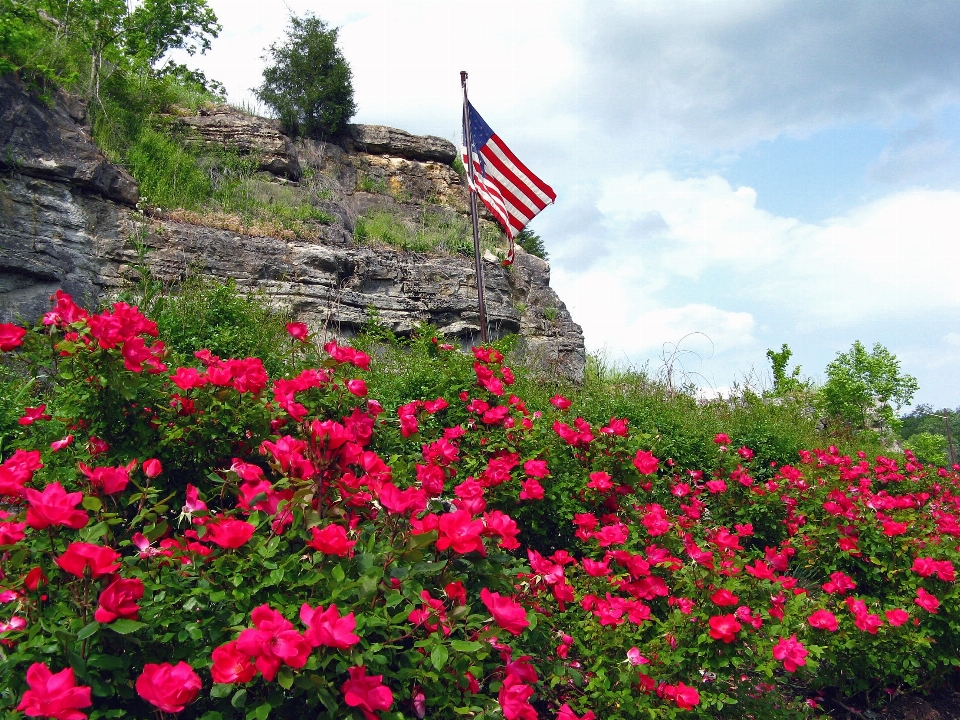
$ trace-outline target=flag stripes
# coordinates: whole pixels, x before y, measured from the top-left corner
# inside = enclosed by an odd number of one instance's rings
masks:
[[[475,190],[488,209],[500,223],[511,241],[508,262],[513,262],[513,238],[544,208],[555,201],[556,195],[552,189],[525,166],[483,120],[472,105],[468,103],[474,172],[471,188]],[[466,148],[462,148],[462,157],[465,167],[469,167]],[[468,134],[464,128],[464,138]]]

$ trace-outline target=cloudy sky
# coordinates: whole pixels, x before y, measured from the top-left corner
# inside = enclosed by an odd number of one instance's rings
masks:
[[[765,351],[788,342],[804,374],[822,380],[825,364],[855,341],[884,344],[921,383],[915,402],[960,406],[960,248],[960,3],[944,1],[789,1],[437,0],[208,0],[224,26],[210,53],[188,61],[226,85],[232,103],[254,102],[250,89],[260,83],[263,48],[282,38],[288,12],[312,11],[340,30],[340,46],[353,70],[358,122],[388,125],[458,141],[461,101],[458,71],[469,70],[471,100],[490,125],[558,193],[558,200],[532,223],[550,251],[553,285],[584,330],[589,350],[602,352],[610,363],[662,366],[662,356],[679,346],[686,370],[704,387],[720,389],[769,375]]]

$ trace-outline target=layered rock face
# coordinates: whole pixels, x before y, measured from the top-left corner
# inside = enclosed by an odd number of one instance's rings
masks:
[[[318,228],[317,237],[262,237],[178,221],[175,214],[144,214],[136,209],[137,183],[98,151],[81,121],[84,113],[63,96],[48,108],[8,78],[0,79],[0,297],[0,319],[34,321],[49,307],[48,296],[61,287],[90,306],[105,300],[135,277],[134,266],[142,260],[156,276],[173,283],[196,271],[221,279],[234,278],[241,289],[262,289],[272,301],[326,336],[349,337],[365,324],[371,310],[397,334],[409,333],[417,323],[430,323],[465,344],[478,341],[477,282],[472,258],[423,254],[358,244],[352,239],[357,218],[372,208],[384,208],[413,222],[425,212],[461,213],[467,208],[464,186],[450,164],[455,152],[452,143],[380,126],[351,126],[348,137],[337,144],[287,138],[273,121],[252,117],[227,108],[209,108],[200,115],[177,118],[201,141],[256,154],[269,182],[306,194],[302,176],[310,175],[313,201],[334,219]],[[523,361],[574,380],[582,378],[585,354],[582,333],[549,285],[549,264],[518,249],[516,263],[509,269],[484,261],[484,286],[490,335],[520,334]]]

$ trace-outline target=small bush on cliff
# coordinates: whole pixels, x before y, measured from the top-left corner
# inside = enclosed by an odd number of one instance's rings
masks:
[[[549,256],[544,244],[542,238],[528,227],[526,227],[518,233],[515,238],[515,242],[528,253],[546,260]]]
[[[353,94],[351,69],[337,46],[338,29],[331,27],[310,12],[302,17],[291,14],[285,42],[271,44],[266,60],[270,63],[263,71],[264,83],[255,91],[260,100],[273,109],[291,134],[312,137],[323,137],[340,133],[356,111]]]

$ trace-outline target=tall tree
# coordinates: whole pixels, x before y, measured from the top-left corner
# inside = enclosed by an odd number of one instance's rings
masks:
[[[839,354],[826,368],[827,380],[820,391],[825,410],[832,416],[857,429],[867,428],[874,420],[878,422],[882,430],[896,428],[898,424],[891,402],[897,409],[910,402],[918,387],[918,382],[914,377],[901,372],[899,360],[878,342],[869,353],[861,342],[857,340],[848,352]]]
[[[337,45],[338,29],[329,27],[325,22],[311,13],[300,17],[291,13],[285,41],[271,44],[268,53],[264,58],[269,64],[263,71],[263,82],[256,92],[261,101],[273,109],[290,134],[321,138],[341,132],[356,111],[352,83],[352,71]]]
[[[211,39],[217,37],[221,28],[214,13],[205,0],[145,0],[131,8],[125,0],[46,0],[47,7],[64,35],[81,43],[89,54],[90,62],[86,94],[89,100],[99,97],[100,80],[105,61],[109,59],[115,64],[131,60],[151,69],[170,49],[183,49],[192,54],[199,49],[201,53],[209,49]]]

